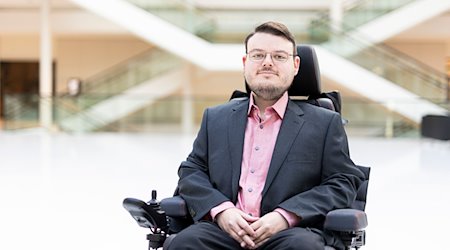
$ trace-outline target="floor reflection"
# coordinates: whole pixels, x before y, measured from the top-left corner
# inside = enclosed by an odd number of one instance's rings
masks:
[[[94,134],[82,135],[49,134],[40,131],[0,132],[0,230],[1,236],[0,249],[41,249],[52,250],[67,249],[100,250],[147,249],[146,230],[139,227],[120,204],[125,197],[131,197],[148,200],[152,189],[158,189],[159,198],[171,196],[177,181],[176,172],[179,164],[190,151],[194,137],[190,135],[170,134]],[[372,167],[367,209],[369,221],[366,250],[391,249],[445,249],[448,226],[450,222],[450,143],[424,139],[386,139],[349,137],[352,158],[356,163]]]

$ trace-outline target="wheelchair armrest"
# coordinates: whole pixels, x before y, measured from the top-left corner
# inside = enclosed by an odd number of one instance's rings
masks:
[[[355,209],[338,209],[329,212],[326,217],[324,225],[324,229],[327,230],[332,231],[334,235],[338,236],[342,241],[346,249],[358,249],[365,244],[366,233],[364,229],[367,225],[367,220],[366,213],[363,211]]]
[[[188,215],[187,207],[185,201],[179,196],[173,196],[175,197],[171,197],[163,199],[162,198],[160,205],[162,210],[165,211],[166,215],[172,217],[187,217]]]
[[[186,202],[179,196],[173,196],[175,197],[166,198],[161,200],[160,205],[161,209],[165,212],[168,217],[169,223],[169,231],[171,234],[180,232],[181,230],[194,223],[187,209]]]
[[[354,209],[338,209],[329,212],[326,217],[324,225],[325,229],[333,231],[359,231],[365,228],[368,224],[366,214],[365,212],[360,210]]]

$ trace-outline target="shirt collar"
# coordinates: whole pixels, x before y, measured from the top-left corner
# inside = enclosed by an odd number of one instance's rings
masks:
[[[288,92],[286,91],[277,101],[274,105],[271,106],[275,111],[282,120],[283,118],[287,107],[288,99]],[[246,114],[250,115],[252,109],[254,106],[257,110],[258,108],[254,102],[254,94],[255,93],[251,92],[250,97],[248,113]]]

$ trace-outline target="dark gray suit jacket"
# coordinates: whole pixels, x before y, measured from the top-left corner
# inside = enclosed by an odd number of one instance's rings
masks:
[[[302,218],[299,226],[321,228],[326,214],[333,209],[349,207],[356,196],[356,191],[364,176],[356,167],[349,157],[347,138],[342,125],[340,114],[309,104],[290,100],[279,132],[262,195],[261,210],[261,216],[279,207],[296,214]],[[179,176],[178,191],[180,196],[186,201],[189,211],[195,222],[207,216],[212,208],[225,201],[236,203],[239,185],[244,139],[249,99],[238,99],[222,105],[206,109],[198,135],[194,143],[192,151],[186,161],[182,162],[178,172]]]

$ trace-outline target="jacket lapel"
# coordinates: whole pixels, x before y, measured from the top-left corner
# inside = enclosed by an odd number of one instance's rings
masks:
[[[293,101],[289,100],[285,115],[282,122],[278,136],[276,142],[265,185],[262,194],[264,196],[271,184],[279,170],[287,155],[304,122],[304,119],[302,118],[303,112],[301,108],[296,104]]]
[[[235,107],[233,107],[231,112],[229,116],[228,137],[228,144],[230,155],[231,162],[232,166],[232,193],[234,196],[232,201],[234,204],[237,200],[237,196],[241,171],[241,167],[243,150],[244,139],[246,126],[247,122],[247,117],[249,101],[248,99],[237,101],[238,102]]]

